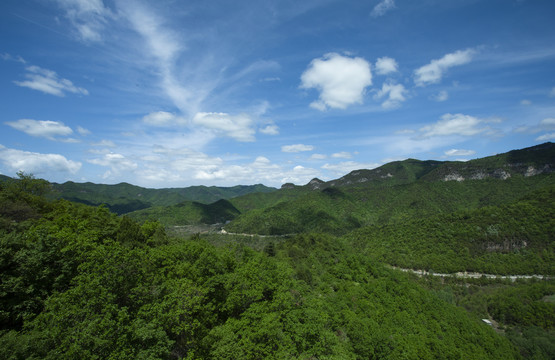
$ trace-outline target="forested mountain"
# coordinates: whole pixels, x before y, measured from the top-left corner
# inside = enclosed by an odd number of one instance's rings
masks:
[[[87,183],[66,182],[62,184],[52,184],[53,190],[50,196],[54,198],[61,198],[90,205],[105,205],[112,211],[118,214],[123,214],[153,206],[171,206],[186,201],[193,201],[205,204],[212,203],[221,199],[227,199],[251,193],[268,193],[277,189],[258,184],[254,185],[239,185],[231,187],[201,186],[194,186],[182,188],[173,188],[153,189],[141,187],[125,183],[110,185]]]
[[[167,206],[155,206],[142,210],[135,211],[127,215],[139,222],[149,220],[159,221],[166,226],[177,226],[197,224],[208,224],[225,223],[233,219],[241,213],[234,207],[232,203],[227,200],[222,199],[210,204],[204,204],[193,201],[185,201],[175,205]]]
[[[362,226],[394,223],[414,217],[423,217],[467,209],[476,209],[482,206],[508,204],[531,192],[552,184],[555,165],[555,146],[551,143],[466,162],[449,162],[408,160],[389,163],[373,170],[357,170],[339,179],[327,182],[314,180],[301,187],[287,187],[269,195],[259,194],[258,198],[265,198],[270,201],[259,201],[260,208],[245,212],[225,228],[229,231],[239,233],[273,234],[286,234],[304,231],[322,231],[340,234]],[[245,196],[231,200],[238,209],[244,208]]]
[[[57,187],[26,174],[0,181],[0,359],[454,359],[555,359],[555,184],[553,143],[548,144],[466,162],[448,162],[409,160],[390,163],[373,170],[358,170],[329,183],[316,179],[304,186],[289,185],[267,194],[259,192],[208,203],[181,201],[169,206],[153,206],[121,217],[102,207],[68,201],[48,193]],[[95,199],[92,192],[80,193],[94,205],[119,196],[122,204],[136,199],[139,189],[157,199],[145,189],[121,183]],[[199,223],[223,223],[229,219],[225,232],[169,237],[169,226]],[[509,281],[495,275],[519,275]],[[97,193],[104,187],[90,184]]]
[[[42,196],[43,183],[25,178],[0,188],[0,250],[1,285],[0,298],[0,357],[7,359],[207,359],[316,358],[363,359],[436,358],[513,359],[519,354],[508,340],[488,326],[409,279],[407,275],[389,269],[356,252],[347,242],[322,235],[297,236],[261,253],[240,245],[216,247],[196,237],[186,241],[168,238],[159,224],[150,222],[140,225],[126,217],[118,218],[102,207],[90,207],[65,201],[48,202]]]

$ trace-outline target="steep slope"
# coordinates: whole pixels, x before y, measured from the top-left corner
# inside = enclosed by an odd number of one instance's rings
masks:
[[[532,192],[517,200],[504,205],[486,206],[478,209],[458,211],[448,214],[439,214],[429,217],[413,218],[405,222],[364,227],[348,234],[345,238],[371,257],[379,261],[405,268],[429,270],[446,273],[469,271],[493,274],[532,274],[555,275],[555,186],[555,182]]]

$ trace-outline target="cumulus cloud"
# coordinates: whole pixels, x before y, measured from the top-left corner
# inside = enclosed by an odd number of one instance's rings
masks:
[[[270,135],[277,135],[279,134],[279,130],[278,126],[271,124],[259,129],[259,132],[263,134]]]
[[[551,133],[548,133],[540,136],[535,139],[537,141],[543,142],[546,141],[550,141],[555,140],[555,132]]]
[[[379,99],[386,98],[382,105],[383,109],[390,109],[399,107],[402,102],[406,100],[405,95],[408,91],[404,87],[403,85],[399,84],[388,83],[384,83],[381,90],[375,95],[375,99]]]
[[[65,16],[70,22],[76,31],[77,37],[86,42],[93,42],[100,41],[102,38],[101,33],[109,19],[115,17],[111,10],[107,7],[105,7],[102,0],[57,0],[58,5],[65,11]]]
[[[321,173],[316,169],[305,167],[301,165],[298,165],[289,170],[284,170],[281,175],[282,176],[281,181],[282,185],[284,183],[305,184],[307,183],[312,179],[317,177],[321,177]]]
[[[158,112],[153,112],[146,115],[141,120],[148,125],[164,127],[164,126],[179,125],[185,124],[186,120],[182,117],[176,115],[172,113],[163,111],[156,111]]]
[[[110,175],[116,174],[116,175],[124,173],[133,171],[138,168],[138,164],[134,161],[127,158],[124,155],[116,153],[107,153],[102,157],[88,160],[89,163],[110,168],[112,170],[104,175],[106,179]]]
[[[299,144],[296,144],[292,145],[286,145],[281,147],[281,151],[284,152],[291,153],[295,153],[309,151],[311,151],[315,148],[311,145]]]
[[[377,74],[381,75],[385,75],[399,71],[398,70],[398,65],[394,58],[386,57],[382,57],[377,59],[375,66],[375,70]]]
[[[193,123],[214,131],[218,134],[236,139],[236,140],[244,142],[255,141],[254,137],[255,131],[252,127],[253,123],[252,119],[246,114],[232,115],[226,113],[202,112],[198,112],[194,117],[192,121]]]
[[[68,172],[74,174],[78,172],[82,165],[80,162],[70,160],[59,154],[46,154],[7,148],[0,144],[0,161],[15,172],[19,171],[23,171],[27,173],[40,174],[51,172]]]
[[[80,126],[77,127],[77,131],[80,135],[84,136],[89,135],[91,134],[90,130],[87,129]]]
[[[445,136],[452,135],[471,136],[490,131],[489,126],[480,126],[487,121],[472,116],[458,113],[458,114],[448,114],[443,115],[437,123],[423,127],[420,130],[422,137]]]
[[[448,156],[470,156],[475,154],[476,152],[472,150],[458,149],[451,149],[446,151],[445,150],[445,155]]]
[[[443,90],[438,93],[430,97],[431,99],[438,102],[442,102],[448,100],[449,96],[448,92],[445,90]]]
[[[47,94],[63,97],[67,92],[84,95],[88,95],[89,93],[85,88],[77,87],[69,79],[60,78],[56,72],[33,65],[25,68],[27,72],[25,76],[27,80],[23,81],[14,81],[15,84],[22,87],[25,87],[43,92]]]
[[[442,58],[433,60],[430,63],[419,68],[414,71],[414,81],[417,86],[424,86],[432,84],[439,83],[446,72],[451,67],[463,65],[470,62],[476,51],[472,49],[468,49],[464,50],[459,50],[453,53],[446,54]]]
[[[15,129],[23,132],[29,135],[36,137],[43,137],[54,141],[56,136],[67,136],[73,133],[73,130],[69,127],[60,122],[52,121],[48,121],[28,119],[18,119],[20,120],[4,123]]]
[[[387,12],[392,9],[396,7],[395,6],[394,0],[382,0],[374,7],[371,13],[372,18],[373,17],[378,17],[382,16]]]
[[[347,106],[358,103],[362,103],[365,88],[372,84],[372,77],[369,63],[364,58],[343,56],[336,53],[329,53],[320,58],[314,59],[310,64],[301,77],[301,88],[308,89],[314,88],[320,92],[319,99],[311,103],[310,106],[316,109],[323,111],[329,108],[345,109]]]

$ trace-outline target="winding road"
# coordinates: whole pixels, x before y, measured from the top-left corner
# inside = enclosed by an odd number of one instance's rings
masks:
[[[389,266],[390,268],[398,270],[415,274],[419,276],[429,276],[448,277],[465,278],[469,278],[478,279],[484,277],[488,279],[508,279],[512,281],[516,281],[518,279],[534,279],[547,280],[554,279],[554,276],[540,275],[535,274],[533,275],[500,275],[471,272],[444,273],[431,272],[424,270],[417,270],[404,268],[393,266]]]

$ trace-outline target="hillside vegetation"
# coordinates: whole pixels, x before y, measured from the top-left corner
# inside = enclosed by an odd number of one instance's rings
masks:
[[[555,359],[555,201],[554,146],[550,143],[468,162],[449,162],[409,160],[390,163],[373,170],[358,170],[330,182],[315,179],[304,186],[285,185],[282,189],[268,193],[253,193],[209,203],[182,201],[169,205],[155,205],[120,216],[106,208],[68,201],[49,194],[53,185],[20,172],[19,179],[0,180],[0,359],[525,359]],[[224,226],[228,233],[211,233],[174,237],[168,236],[170,226],[229,222]],[[505,280],[484,275],[539,275],[532,279]],[[131,197],[121,194],[121,204],[130,204],[138,198],[133,187],[125,185],[121,189],[133,189]],[[102,203],[103,195],[89,194],[90,203]],[[454,275],[466,272],[479,273],[474,279]]]
[[[322,358],[355,359],[443,358],[506,359],[518,358],[518,353],[508,340],[461,309],[446,302],[400,273],[389,269],[354,250],[347,242],[325,235],[301,235],[286,241],[264,252],[258,252],[243,246],[216,247],[196,237],[185,241],[168,238],[158,223],[146,222],[141,225],[126,217],[119,218],[102,207],[90,207],[65,201],[48,202],[42,196],[44,183],[24,176],[20,181],[2,185],[0,189],[0,270],[0,357],[7,359],[199,359]]]
[[[52,184],[52,191],[48,197],[55,199],[60,198],[89,205],[106,205],[111,211],[121,215],[134,211],[149,208],[153,206],[171,206],[186,201],[194,201],[199,203],[208,204],[223,199],[227,199],[252,193],[266,193],[277,190],[260,184],[251,186],[241,185],[231,187],[201,186],[194,186],[182,188],[149,189],[125,183],[110,185],[87,183],[66,182],[62,184]]]

